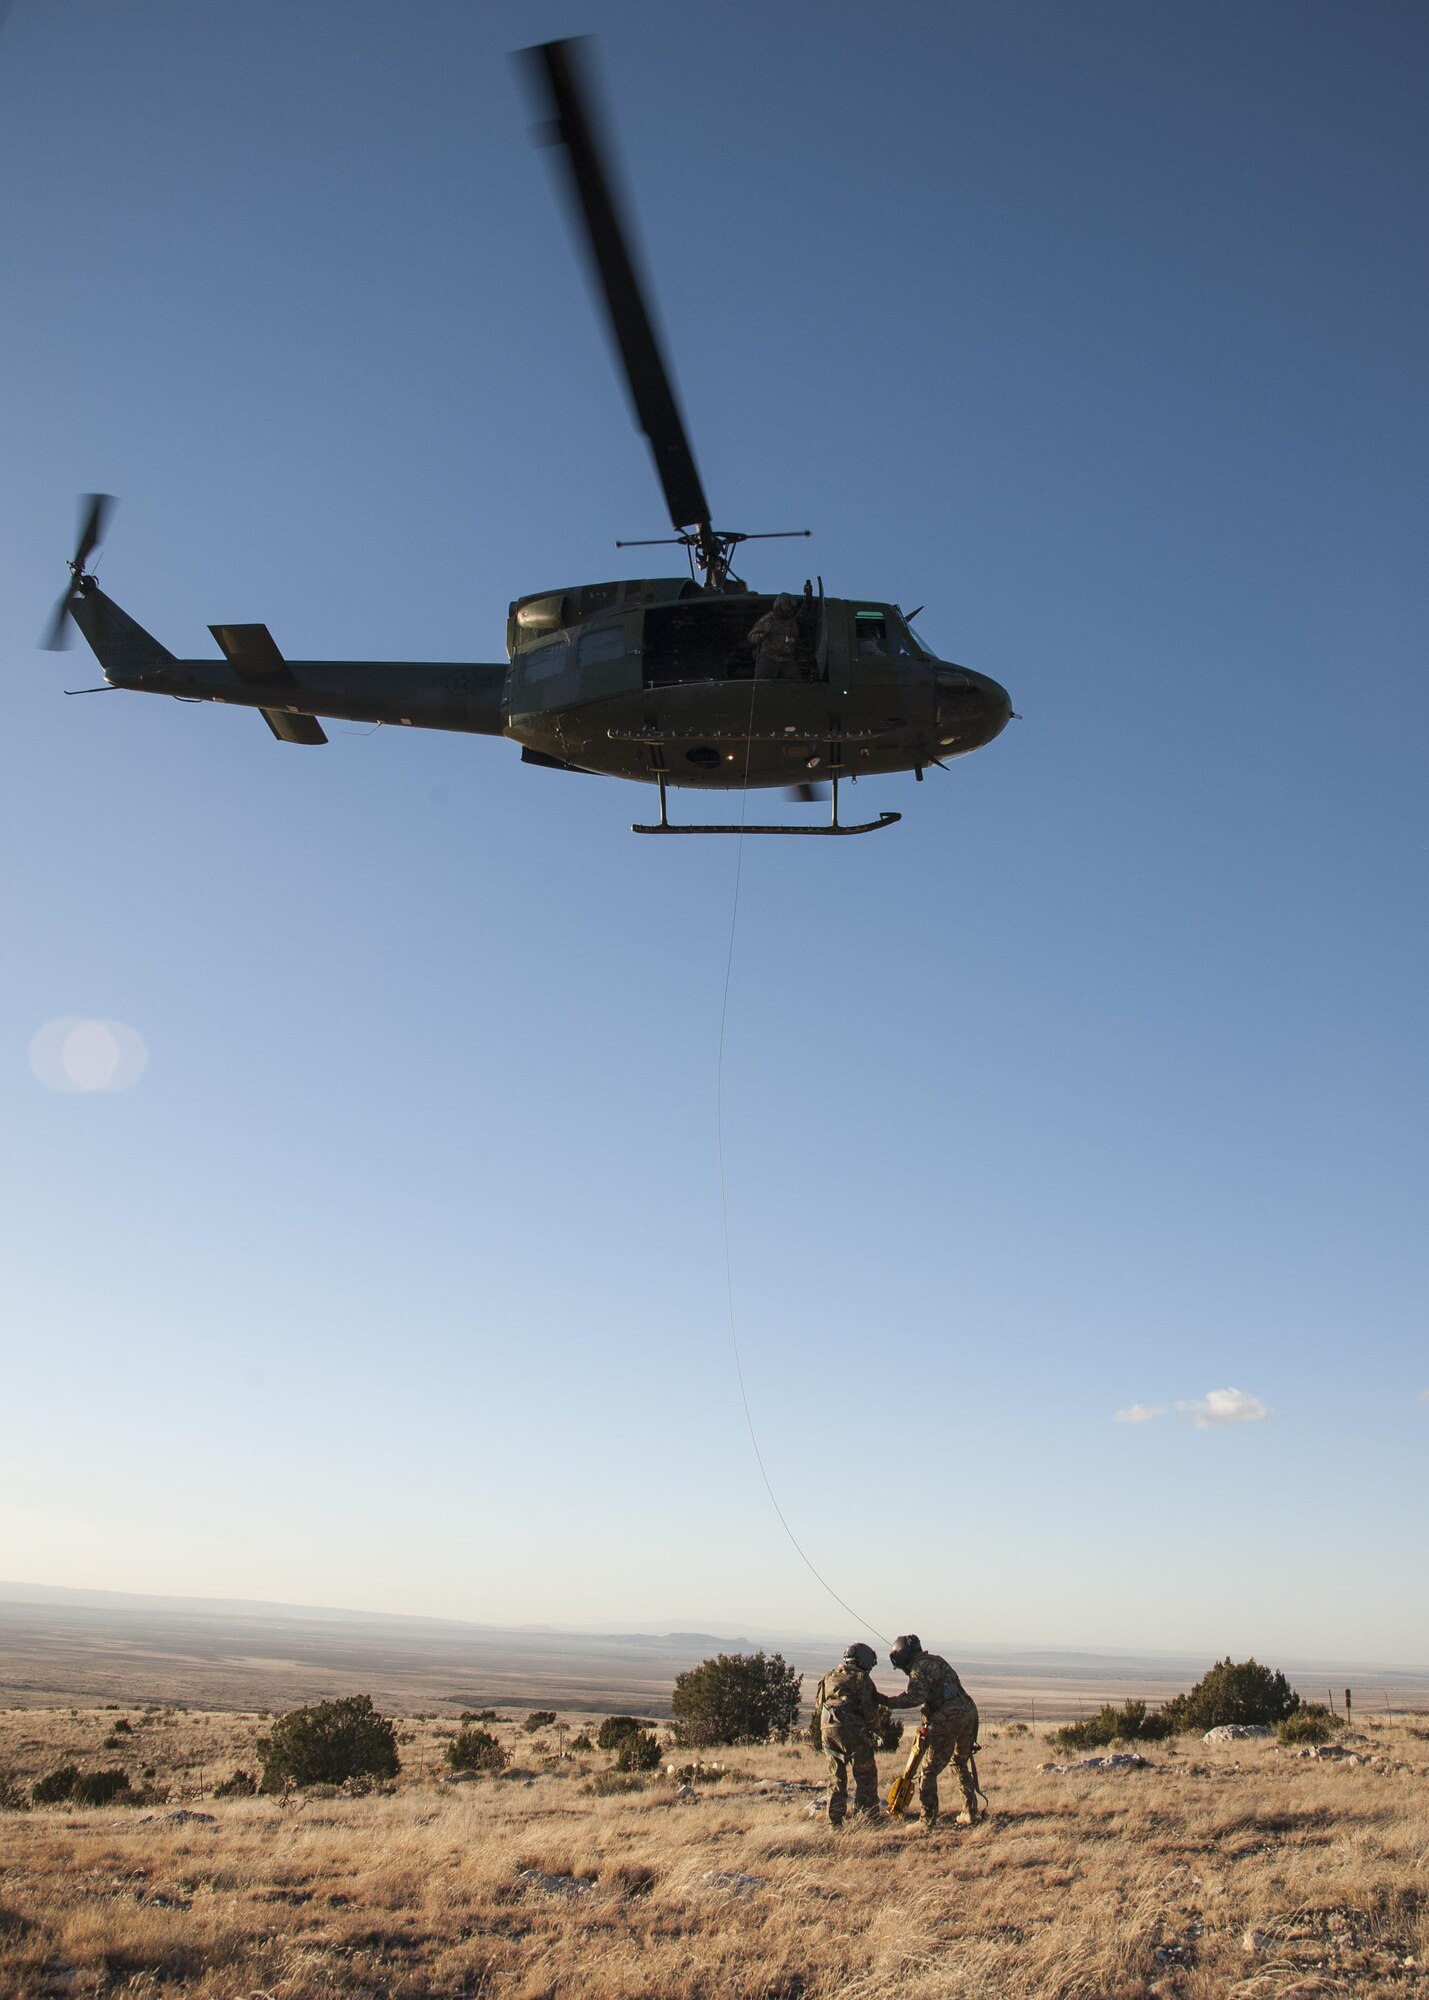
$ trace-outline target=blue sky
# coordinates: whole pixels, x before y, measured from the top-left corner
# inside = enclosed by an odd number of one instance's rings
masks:
[[[502,742],[333,726],[327,750],[278,746],[256,717],[132,696],[65,700],[96,668],[36,651],[87,489],[120,494],[100,580],[175,652],[209,652],[208,622],[262,618],[290,656],[499,659],[512,595],[643,570],[613,539],[661,532],[664,516],[506,56],[538,37],[593,32],[704,482],[728,526],[814,529],[813,542],[750,556],[750,580],[925,603],[928,639],[1007,685],[1023,721],[950,774],[859,787],[904,822],[875,841],[746,846],[725,1055],[725,1135],[736,1317],[766,1463],[794,1529],[834,1588],[877,1627],[959,1640],[1429,1658],[1421,1593],[1425,1440],[1425,395],[1425,16],[1411,5],[786,6],[85,4],[16,4],[0,40],[5,425],[0,610],[7,666],[0,1090],[5,1347],[0,1576],[518,1620],[837,1626],[843,1621],[783,1539],[752,1464],[729,1348],[715,1135],[715,1062],[735,844],[632,840],[643,790],[525,768]],[[131,1088],[57,1092],[31,1066],[36,1033],[64,1017],[121,1022],[148,1054]]]

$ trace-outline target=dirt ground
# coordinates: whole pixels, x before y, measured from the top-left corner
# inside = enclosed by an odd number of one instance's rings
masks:
[[[628,1791],[599,1790],[612,1759],[569,1748],[585,1716],[528,1734],[514,1709],[496,1727],[512,1758],[501,1777],[448,1783],[442,1753],[455,1725],[432,1717],[400,1720],[401,1776],[390,1791],[214,1799],[214,1784],[238,1767],[254,1771],[261,1716],[164,1710],[34,1709],[0,1711],[0,1782],[14,1803],[57,1764],[125,1769],[147,1803],[87,1811],[64,1805],[0,1811],[0,1996],[13,2000],[124,1994],[135,2000],[471,2000],[834,2000],[984,2000],[987,1995],[1057,2000],[1429,1994],[1429,1729],[1424,1718],[1368,1721],[1344,1758],[1306,1758],[1264,1743],[1149,1745],[1147,1770],[1054,1771],[1047,1732],[985,1725],[980,1768],[992,1815],[975,1829],[901,1822],[831,1831],[819,1815],[823,1762],[803,1743],[721,1753],[728,1768],[689,1786],[663,1770]],[[902,1758],[883,1759],[885,1785]]]

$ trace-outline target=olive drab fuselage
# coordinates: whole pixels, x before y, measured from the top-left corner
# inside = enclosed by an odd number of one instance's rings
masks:
[[[812,656],[801,678],[766,678],[758,673],[748,634],[775,601],[771,595],[712,591],[688,580],[667,578],[603,584],[523,598],[511,606],[505,731],[537,760],[638,781],[717,790],[780,786],[837,775],[854,777],[916,769],[980,747],[1002,731],[1011,713],[1008,695],[995,681],[931,656],[913,634],[895,605],[823,597],[811,603]]]

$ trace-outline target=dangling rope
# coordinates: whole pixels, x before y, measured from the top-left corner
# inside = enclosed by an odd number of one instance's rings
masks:
[[[751,696],[739,833],[736,844],[736,863],[718,1039],[716,1103],[717,1147],[730,1340],[747,1428],[761,1479],[783,1531],[799,1557],[822,1589],[861,1626],[889,1644],[885,1636],[835,1591],[810,1558],[795,1535],[779,1503],[766,1468],[755,1429],[742,1364],[735,1313],[723,1133],[723,1082],[725,1037],[742,874],[744,831],[747,819],[748,781],[752,750],[757,675],[751,682]]]

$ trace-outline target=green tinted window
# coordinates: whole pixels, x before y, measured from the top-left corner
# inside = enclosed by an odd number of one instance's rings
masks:
[[[887,621],[884,611],[880,608],[855,611],[855,649],[858,656],[868,657],[885,656],[889,651]]]

